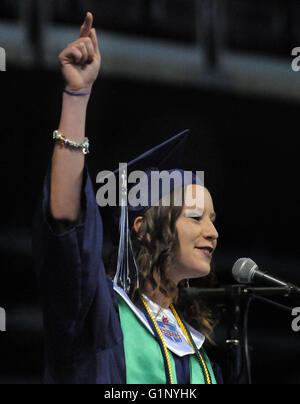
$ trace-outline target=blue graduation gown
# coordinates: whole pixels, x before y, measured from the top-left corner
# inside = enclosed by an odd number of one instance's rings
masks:
[[[49,212],[50,190],[50,168],[45,179],[42,195],[34,217],[32,239],[34,256],[44,320],[45,350],[45,383],[50,384],[126,384],[126,368],[122,333],[118,311],[118,304],[111,279],[107,276],[102,259],[103,225],[90,178],[86,169],[84,175],[83,200],[84,220],[67,231],[58,232],[51,222]],[[174,355],[178,383],[189,384],[189,363],[188,356],[181,358]],[[217,381],[222,384],[222,375],[219,367],[212,362]]]

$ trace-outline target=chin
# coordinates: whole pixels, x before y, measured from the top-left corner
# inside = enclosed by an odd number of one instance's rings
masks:
[[[209,275],[211,271],[211,266],[209,265],[204,265],[200,267],[199,266],[193,270],[193,274],[191,271],[191,275],[190,278],[198,278],[205,277]]]

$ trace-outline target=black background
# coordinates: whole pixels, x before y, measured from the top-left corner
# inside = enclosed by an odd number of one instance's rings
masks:
[[[205,170],[205,181],[213,196],[217,218],[216,225],[220,236],[215,262],[219,285],[233,283],[231,268],[236,259],[244,256],[253,258],[259,266],[289,281],[300,284],[299,251],[299,132],[300,110],[299,103],[268,98],[234,94],[227,92],[175,85],[165,85],[122,77],[114,78],[101,74],[94,87],[88,110],[87,131],[91,146],[88,164],[96,190],[95,174],[104,169],[113,170],[122,162],[127,161],[186,128],[191,130],[184,157],[183,168]],[[31,222],[46,170],[49,164],[53,147],[52,132],[58,127],[63,84],[60,73],[35,68],[26,70],[8,64],[8,71],[0,77],[1,154],[0,165],[1,204],[0,217],[1,227],[0,240],[1,266],[0,289],[0,307],[5,307],[7,314],[7,332],[0,334],[0,383],[41,383],[43,374],[43,329],[31,251]],[[287,313],[269,305],[253,301],[249,316],[249,339],[254,383],[288,384],[300,382],[300,334],[292,331],[291,324],[293,317]],[[225,347],[227,320],[222,311],[217,310],[221,320],[216,330],[216,346],[208,348],[226,372],[225,361]],[[300,307],[300,302],[281,299],[283,303]]]
[[[127,161],[187,127],[191,133],[184,159],[184,168],[204,170],[206,183],[213,196],[217,215],[217,226],[220,236],[215,262],[220,284],[232,282],[230,272],[235,259],[248,255],[261,266],[290,281],[300,284],[298,241],[299,215],[297,126],[298,106],[292,104],[212,92],[129,81],[124,79],[113,80],[99,76],[88,110],[87,132],[91,142],[91,151],[88,162],[93,179],[101,169],[114,169],[120,161]],[[1,306],[7,309],[7,332],[1,334],[1,374],[8,380],[39,380],[42,375],[42,332],[32,258],[27,244],[30,233],[31,220],[53,147],[51,134],[58,124],[61,101],[61,79],[59,74],[39,71],[21,71],[19,69],[2,74],[1,121],[2,136],[1,145],[1,224],[7,244],[1,258]],[[252,352],[254,382],[282,383],[299,382],[299,335],[291,330],[292,316],[271,306],[256,302],[251,306],[249,322],[249,335]],[[227,324],[218,327],[218,347],[214,348],[221,363],[224,359],[222,349]]]

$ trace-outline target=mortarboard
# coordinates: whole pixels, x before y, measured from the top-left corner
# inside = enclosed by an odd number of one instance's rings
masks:
[[[128,293],[133,286],[138,287],[138,268],[132,246],[130,235],[130,231],[136,218],[142,215],[152,206],[162,198],[176,189],[177,186],[185,186],[189,184],[204,184],[195,174],[185,177],[185,171],[179,168],[174,168],[180,166],[185,144],[189,134],[189,130],[186,130],[147,151],[128,163],[123,167],[119,168],[112,173],[114,176],[119,178],[120,183],[119,206],[109,208],[110,214],[113,221],[113,225],[119,227],[119,243],[117,269],[114,282]],[[133,201],[130,195],[135,187],[128,187],[128,180],[132,174],[139,172],[141,176],[138,176],[139,182],[136,182],[134,186],[138,188],[138,194],[143,194],[147,198],[137,198],[139,202],[143,199],[143,203],[132,203]],[[180,181],[169,181],[168,186],[163,186],[163,178],[175,174],[180,176]],[[153,186],[153,180],[156,172],[159,176],[158,182],[154,183],[158,186]],[[137,196],[136,191],[132,195]]]

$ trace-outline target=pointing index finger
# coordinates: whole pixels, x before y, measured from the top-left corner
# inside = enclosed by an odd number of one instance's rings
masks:
[[[86,15],[83,25],[81,26],[80,33],[79,37],[87,37],[91,34],[90,33],[93,23],[93,17],[92,13],[88,12]]]

